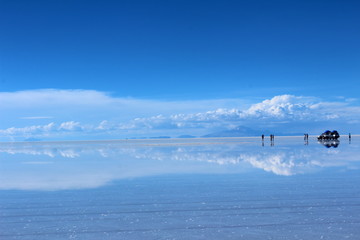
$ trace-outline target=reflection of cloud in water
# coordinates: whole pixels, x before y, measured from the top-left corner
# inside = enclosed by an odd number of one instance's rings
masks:
[[[241,173],[256,168],[279,175],[288,176],[310,172],[325,167],[343,166],[348,167],[359,161],[358,157],[358,147],[354,144],[347,148],[328,149],[317,146],[303,146],[299,145],[291,147],[261,147],[255,144],[243,145],[239,144],[185,145],[160,145],[156,146],[109,144],[92,144],[0,144],[0,189],[28,189],[51,190],[99,187],[117,179],[140,177],[163,174],[182,173]]]
[[[314,152],[314,150],[309,148],[292,150],[290,149],[279,149],[274,151],[274,149],[258,151],[250,151],[242,150],[242,151],[231,149],[224,150],[222,145],[222,149],[218,151],[207,152],[197,151],[194,149],[179,148],[173,151],[169,154],[156,149],[152,149],[146,153],[134,152],[133,153],[136,158],[146,158],[163,161],[170,160],[192,162],[198,161],[221,165],[238,165],[248,163],[252,166],[279,175],[288,176],[310,172],[320,167],[326,167],[343,166],[358,160],[354,154],[347,153],[346,157],[338,159],[341,156],[345,156],[337,149],[322,149],[319,151]]]
[[[16,154],[35,155],[33,156],[40,155],[44,155],[53,158],[57,156],[60,156],[70,158],[80,157],[80,153],[76,149],[70,148],[72,147],[68,148],[61,149],[63,148],[54,148],[43,146],[45,147],[39,148],[40,147],[35,148],[31,148],[31,146],[20,146],[22,147],[16,146],[12,146],[8,147],[1,147],[0,149],[0,153],[5,153],[14,155]]]
[[[307,170],[311,168],[311,161],[303,161],[307,158],[305,154],[301,155],[297,154],[295,156],[294,152],[290,153],[280,152],[282,153],[262,154],[255,154],[251,155],[247,154],[241,155],[243,160],[250,163],[253,167],[264,169],[265,171],[272,172],[278,175],[290,176],[299,173],[303,173]]]

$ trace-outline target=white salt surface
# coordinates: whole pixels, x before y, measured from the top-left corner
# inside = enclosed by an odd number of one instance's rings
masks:
[[[94,142],[0,143],[0,239],[229,239],[360,239],[360,138],[354,137],[351,143],[345,138],[337,148],[327,148],[311,138],[308,144],[300,138],[287,138],[277,137],[273,145],[266,139],[263,145],[259,138],[204,139],[181,140],[141,140]]]

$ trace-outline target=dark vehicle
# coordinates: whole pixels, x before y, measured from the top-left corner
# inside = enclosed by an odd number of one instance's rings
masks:
[[[327,130],[318,137],[318,140],[337,140],[340,136],[338,132],[336,130],[332,131]]]

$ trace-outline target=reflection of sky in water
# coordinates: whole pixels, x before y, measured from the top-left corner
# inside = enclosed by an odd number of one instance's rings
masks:
[[[323,168],[336,167],[344,170],[358,168],[360,159],[358,157],[360,150],[354,139],[352,145],[345,141],[339,148],[325,148],[316,142],[311,142],[307,145],[299,138],[277,138],[274,147],[266,140],[263,147],[258,139],[251,138],[247,139],[214,139],[172,140],[139,140],[98,142],[50,143],[4,143],[0,145],[0,189],[73,189],[98,187],[117,179],[121,179],[169,174],[216,173],[237,173],[254,172],[257,168],[278,175],[288,176],[322,171]]]
[[[359,139],[353,138],[352,144],[342,141],[338,148],[327,148],[313,140],[307,145],[299,138],[276,138],[274,147],[267,140],[262,147],[260,139],[243,139],[169,140],[61,143],[0,143],[0,239],[13,240],[84,239],[88,240],[107,239],[212,239],[244,239],[248,240],[279,239],[325,239],[329,240],[350,239],[360,239],[360,210]]]

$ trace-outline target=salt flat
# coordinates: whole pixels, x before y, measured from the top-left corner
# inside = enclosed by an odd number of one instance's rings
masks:
[[[0,143],[0,239],[359,239],[360,235],[360,137],[353,137],[351,143],[343,136],[338,146],[320,144],[312,137],[308,143],[299,137],[275,137],[273,144],[267,139],[263,142],[257,138],[180,139],[67,142]]]

